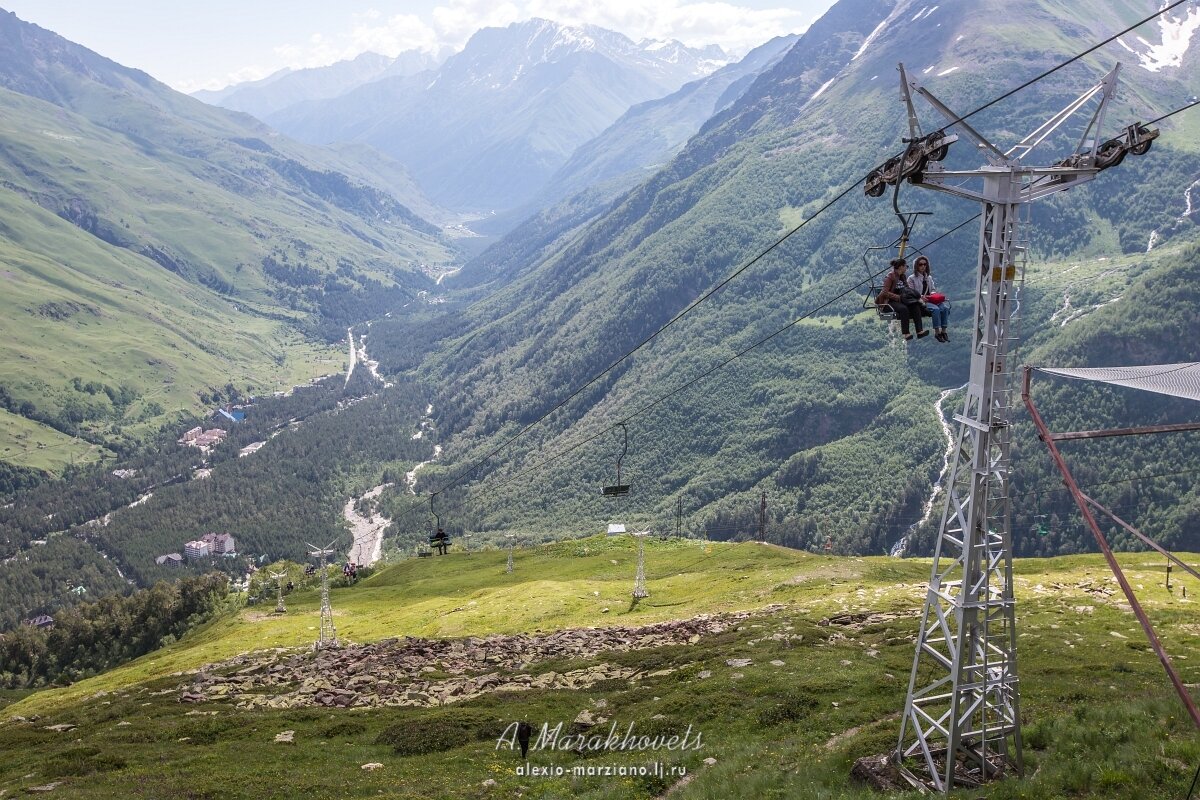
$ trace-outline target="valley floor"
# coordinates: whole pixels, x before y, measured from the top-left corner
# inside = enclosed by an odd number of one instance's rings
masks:
[[[894,748],[929,561],[818,556],[755,543],[651,542],[647,549],[648,599],[630,602],[636,550],[627,539],[592,538],[518,551],[514,573],[506,574],[504,550],[406,561],[332,595],[335,618],[342,639],[366,644],[313,654],[319,598],[314,594],[290,596],[287,615],[275,616],[264,606],[241,609],[138,661],[64,689],[43,690],[0,709],[0,798],[47,786],[50,796],[89,798],[276,798],[305,797],[492,798],[864,798],[880,796],[849,778],[854,759]],[[970,798],[1183,797],[1200,755],[1200,743],[1100,557],[1018,561],[1015,571],[1027,775],[961,794]],[[1200,683],[1200,652],[1192,598],[1163,588],[1163,564],[1146,554],[1127,554],[1121,560],[1188,684]],[[544,724],[549,741],[560,722],[558,743],[608,739],[608,749],[536,747]],[[535,747],[524,760],[510,746],[519,719],[533,723]],[[618,748],[630,727],[661,746],[644,752]]]

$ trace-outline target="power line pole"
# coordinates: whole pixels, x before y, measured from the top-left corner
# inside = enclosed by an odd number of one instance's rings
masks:
[[[506,569],[506,573],[511,574],[514,570],[513,545],[514,547],[515,534],[510,533],[505,535],[508,542],[508,552]]]
[[[322,549],[306,542],[313,549],[308,555],[320,558],[321,582],[321,600],[319,638],[314,644],[314,649],[323,649],[329,647],[337,647],[338,642],[330,604],[327,563],[327,557],[334,552],[332,548],[337,539],[334,539]]]
[[[677,499],[677,538],[682,538],[682,496]]]
[[[946,497],[894,761],[909,780],[947,793],[957,782],[975,785],[1011,770],[1023,774],[1013,591],[1009,486],[1012,394],[1009,352],[1020,337],[1009,325],[1013,302],[1022,282],[1028,246],[1019,238],[1020,213],[1036,200],[1086,182],[1103,169],[1120,163],[1126,153],[1144,154],[1158,133],[1137,124],[1126,129],[1122,139],[1100,139],[1106,107],[1115,88],[1119,67],[1007,152],[1000,151],[916,82],[910,83],[900,64],[902,96],[908,108],[909,134],[905,151],[866,178],[868,196],[881,196],[889,184],[898,188],[903,181],[982,204],[968,391],[961,414],[952,464],[946,479]],[[989,163],[976,170],[945,170],[940,163],[957,137],[940,130],[923,136],[912,102],[911,87],[978,146]],[[1100,101],[1074,154],[1048,167],[1025,166],[1021,160],[1071,116],[1097,96]]]

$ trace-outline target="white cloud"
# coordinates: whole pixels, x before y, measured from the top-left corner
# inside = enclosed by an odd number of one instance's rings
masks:
[[[690,2],[675,0],[647,3],[643,0],[513,0],[498,3],[493,0],[448,0],[421,16],[411,13],[388,16],[374,10],[354,15],[348,32],[335,35],[314,34],[309,41],[274,48],[280,64],[298,68],[322,66],[369,51],[394,56],[408,49],[436,53],[447,48],[459,51],[474,32],[485,27],[501,27],[537,16],[569,25],[591,24],[623,33],[633,39],[679,40],[690,46],[717,44],[736,57],[778,35],[802,32],[812,21],[811,14],[786,7],[754,9],[727,2]],[[261,73],[260,78],[272,71],[248,66],[237,74]]]

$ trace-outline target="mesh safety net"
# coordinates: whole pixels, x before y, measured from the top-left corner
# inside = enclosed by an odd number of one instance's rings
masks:
[[[1174,364],[1097,368],[1054,368],[1038,367],[1037,371],[1048,374],[1075,379],[1108,383],[1172,396],[1200,401],[1200,362]]]

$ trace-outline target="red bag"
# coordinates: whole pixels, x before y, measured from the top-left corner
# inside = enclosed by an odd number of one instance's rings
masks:
[[[928,301],[935,304],[940,304],[946,301],[946,297],[943,293],[931,293],[928,297]]]

